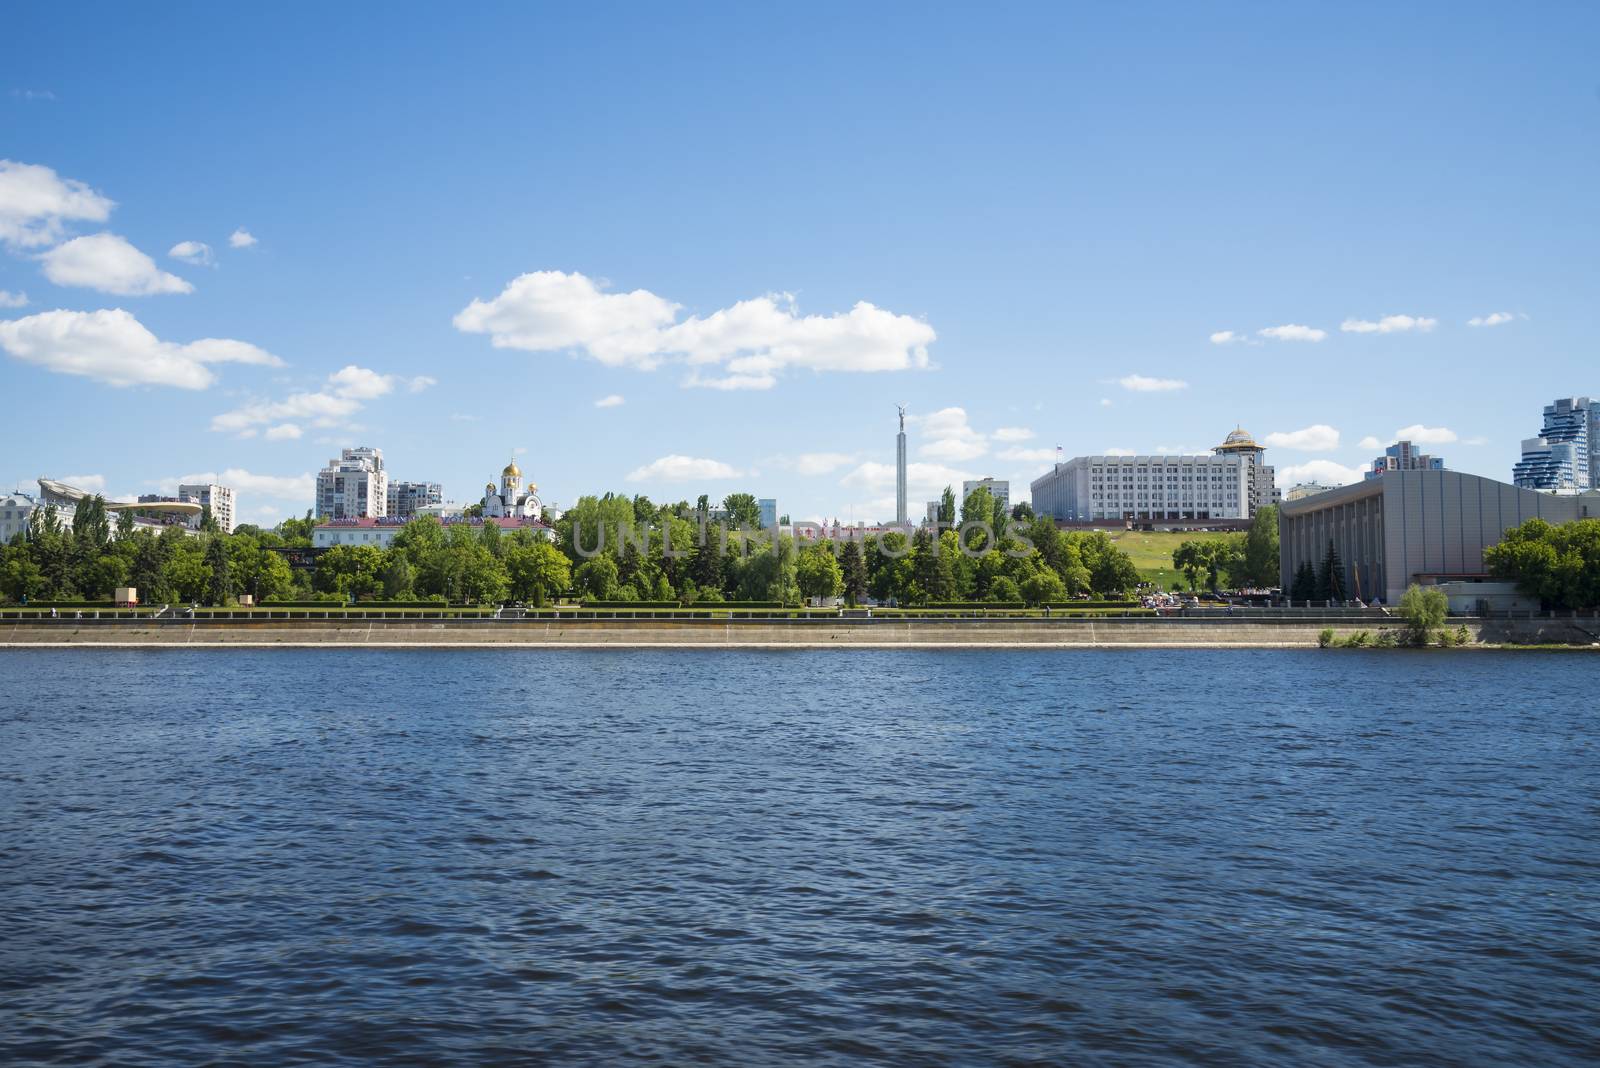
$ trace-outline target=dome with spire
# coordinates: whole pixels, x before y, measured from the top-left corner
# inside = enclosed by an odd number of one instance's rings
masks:
[[[522,475],[513,458],[502,471],[502,476],[520,479]]]
[[[1229,433],[1222,444],[1218,447],[1219,451],[1260,450],[1262,446],[1255,442],[1251,434],[1240,427],[1236,427],[1234,431]]]

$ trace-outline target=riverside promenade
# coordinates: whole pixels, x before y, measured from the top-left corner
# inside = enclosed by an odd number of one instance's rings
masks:
[[[964,618],[923,619],[838,617],[717,619],[612,618],[572,615],[556,618],[217,618],[0,619],[0,647],[334,647],[751,648],[1173,648],[1192,647],[1303,648],[1316,645],[1325,627],[1339,636],[1401,625],[1398,620],[1336,617],[1176,618],[1129,617],[1004,619]],[[1589,620],[1462,620],[1475,642],[1590,645],[1600,641],[1600,626]]]

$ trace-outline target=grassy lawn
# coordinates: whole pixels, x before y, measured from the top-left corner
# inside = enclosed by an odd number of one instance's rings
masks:
[[[1185,541],[1213,541],[1225,538],[1229,535],[1223,532],[1154,532],[1125,531],[1108,533],[1109,538],[1129,556],[1145,581],[1157,582],[1162,590],[1169,590],[1173,582],[1183,582],[1183,577],[1172,565],[1172,553]]]

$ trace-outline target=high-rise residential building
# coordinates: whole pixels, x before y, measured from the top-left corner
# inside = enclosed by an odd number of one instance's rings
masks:
[[[385,515],[390,518],[409,519],[417,515],[422,509],[443,503],[442,484],[435,482],[414,482],[392,481],[387,484]]]
[[[178,500],[197,503],[209,508],[211,514],[224,532],[232,534],[236,525],[236,493],[233,488],[214,484],[179,484],[178,489]]]
[[[1247,467],[1246,475],[1248,482],[1247,496],[1248,502],[1248,516],[1253,517],[1259,509],[1279,502],[1280,494],[1275,483],[1275,468],[1263,463],[1265,448],[1254,441],[1249,433],[1236,426],[1236,430],[1228,434],[1223,443],[1212,450],[1215,456],[1239,456],[1245,460]]]
[[[387,481],[381,449],[369,447],[345,448],[340,457],[332,460],[317,476],[316,503],[316,517],[320,519],[347,519],[384,516],[387,508]]]
[[[899,427],[897,438],[896,482],[896,524],[903,526],[907,523],[907,450],[905,428],[905,418],[906,410],[903,405],[898,407]]]
[[[1383,455],[1376,458],[1364,476],[1367,479],[1377,478],[1389,471],[1400,470],[1445,470],[1445,462],[1440,458],[1419,452],[1411,441],[1403,440],[1387,447]]]
[[[777,500],[772,498],[758,499],[759,519],[759,525],[764,529],[769,529],[778,526]]]
[[[1513,483],[1519,487],[1538,490],[1576,492],[1600,487],[1600,404],[1587,397],[1559,398],[1543,409],[1543,423],[1539,437],[1523,440],[1521,460],[1513,467]]]
[[[1237,429],[1208,455],[1083,456],[1055,464],[1052,469],[1031,483],[1031,504],[1037,514],[1068,521],[1193,522],[1248,519],[1260,508],[1278,502],[1274,468],[1261,462],[1265,451],[1243,429]]]
[[[1010,507],[1009,480],[997,480],[991,476],[978,480],[963,481],[962,502],[978,488],[987,489],[993,498],[1000,503],[1002,510],[1009,514]]]

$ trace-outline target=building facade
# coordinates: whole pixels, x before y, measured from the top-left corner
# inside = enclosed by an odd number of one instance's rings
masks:
[[[1057,463],[1030,486],[1034,513],[1070,522],[1194,522],[1250,519],[1260,508],[1279,501],[1274,468],[1263,463],[1264,450],[1243,429],[1236,429],[1209,455],[1084,456]]]
[[[762,529],[770,529],[776,527],[779,519],[776,499],[770,498],[758,499],[759,524]]]
[[[1408,585],[1486,580],[1483,549],[1499,542],[1507,530],[1537,516],[1555,524],[1600,516],[1600,493],[1554,496],[1459,472],[1433,469],[1398,469],[1377,478],[1283,504],[1280,510],[1280,583],[1287,591],[1302,561],[1320,569],[1331,542],[1344,569],[1345,587],[1349,597],[1395,605]]]
[[[1513,484],[1528,489],[1558,492],[1580,492],[1591,489],[1600,489],[1600,404],[1587,397],[1559,398],[1543,409],[1543,422],[1539,436],[1523,440],[1521,458],[1513,469]]]
[[[1332,490],[1338,487],[1312,482],[1301,482],[1292,487],[1283,493],[1283,500],[1292,501]]]
[[[414,482],[392,481],[387,484],[385,516],[395,518],[408,519],[420,514],[423,509],[443,503],[442,484],[435,482]]]
[[[522,481],[522,473],[513,458],[502,471],[498,489],[493,483],[486,484],[486,491],[481,503],[484,517],[540,517],[541,505],[536,493],[538,486],[530,481],[524,488]]]
[[[1401,470],[1445,470],[1445,465],[1443,459],[1419,452],[1410,440],[1401,440],[1386,448],[1385,453],[1374,460],[1370,468],[1363,476],[1367,479],[1375,479],[1390,471]]]
[[[179,484],[177,496],[180,501],[190,501],[209,508],[212,516],[224,532],[232,534],[236,525],[236,494],[234,488],[213,484]]]
[[[398,533],[405,528],[407,521],[392,517],[377,517],[329,521],[312,528],[312,548],[325,549],[340,545],[358,546],[368,545],[383,549],[390,547]],[[495,525],[506,535],[520,529],[529,530],[537,536],[547,538],[551,536],[551,528],[541,520],[533,517],[489,517],[468,519],[452,516],[441,521],[446,529],[460,525],[466,525],[480,531],[487,524]]]
[[[388,482],[381,449],[369,447],[345,448],[340,457],[332,460],[317,476],[315,516],[319,519],[345,519],[382,517],[386,514]]]
[[[19,535],[25,535],[28,531],[31,514],[37,505],[34,496],[18,491],[0,499],[0,544],[8,544]]]
[[[995,500],[999,502],[1003,510],[1009,514],[1011,506],[1008,480],[1000,480],[988,477],[978,480],[963,481],[961,502],[964,502],[973,491],[979,488],[987,489]]]

